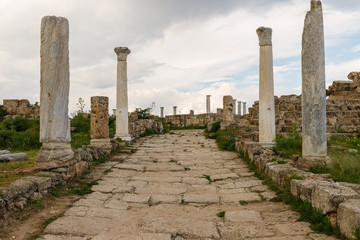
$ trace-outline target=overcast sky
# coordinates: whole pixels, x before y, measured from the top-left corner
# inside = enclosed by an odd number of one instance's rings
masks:
[[[86,109],[90,109],[90,96],[108,96],[110,100],[110,110],[116,107],[116,55],[113,49],[120,46],[129,47],[132,52],[128,57],[128,82],[129,110],[133,110],[137,107],[145,108],[155,102],[154,114],[158,114],[161,106],[165,106],[165,114],[171,114],[173,105],[178,105],[178,112],[188,113],[191,108],[197,113],[205,112],[206,95],[211,95],[211,109],[214,113],[217,108],[222,108],[222,96],[229,95],[240,101],[246,101],[249,108],[258,97],[258,55],[259,49],[256,29],[261,26],[271,27],[273,31],[274,77],[276,95],[301,94],[301,40],[304,17],[310,6],[310,0],[116,0],[0,0],[0,105],[3,99],[29,99],[32,103],[39,101],[40,83],[40,23],[42,17],[48,15],[63,16],[69,20],[70,32],[70,113],[77,110],[76,102],[80,96],[85,100]],[[360,70],[360,0],[323,0],[326,54],[326,80],[328,85],[335,80],[347,80],[348,72]]]

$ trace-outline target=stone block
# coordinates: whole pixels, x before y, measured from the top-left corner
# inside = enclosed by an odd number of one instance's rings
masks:
[[[346,237],[351,238],[349,239],[355,238],[354,233],[355,227],[360,227],[360,199],[355,199],[357,200],[348,200],[341,203],[338,208],[337,215],[337,222],[341,231]]]
[[[263,220],[259,212],[255,211],[229,211],[225,212],[225,219],[226,221],[235,222],[259,222],[263,221]]]

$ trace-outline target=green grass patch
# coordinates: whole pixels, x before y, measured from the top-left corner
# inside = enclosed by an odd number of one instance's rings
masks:
[[[204,178],[207,179],[210,183],[211,181],[211,179],[209,175],[205,175],[205,174],[200,178]]]
[[[245,201],[242,200],[238,202],[242,205],[247,205],[248,203],[249,202]]]
[[[51,217],[48,219],[44,221],[43,226],[45,228],[50,224],[59,218],[65,215],[63,214],[59,214],[59,215],[52,217]]]
[[[217,215],[217,217],[224,218],[225,216],[225,211],[221,211],[223,212],[219,212]]]
[[[70,187],[70,190],[67,192],[70,194],[78,195],[81,196],[89,194],[95,191],[91,190],[92,186],[97,185],[98,185],[98,181],[101,179],[99,179],[91,182],[79,182],[79,186],[75,187]]]
[[[332,159],[333,161],[331,165],[330,167],[329,165],[329,172],[332,178],[336,181],[355,183],[360,184],[360,154],[356,153],[352,153],[340,151],[339,150],[329,149],[328,154]]]
[[[155,134],[159,134],[153,129],[147,128],[144,132],[140,134],[140,137],[143,137]]]

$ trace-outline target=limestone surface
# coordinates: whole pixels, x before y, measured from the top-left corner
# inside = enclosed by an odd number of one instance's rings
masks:
[[[93,186],[94,192],[77,201],[64,215],[47,226],[42,239],[80,239],[155,239],[198,240],[205,239],[209,240],[222,239],[228,240],[239,239],[271,239],[276,240],[283,239],[332,239],[327,236],[318,235],[314,238],[308,223],[298,222],[299,214],[291,211],[289,206],[279,203],[269,201],[261,197],[264,194],[274,194],[259,180],[249,173],[246,163],[239,159],[236,153],[219,151],[214,140],[210,139],[205,139],[201,130],[189,130],[185,131],[176,131],[172,134],[149,136],[137,147],[137,151],[122,162],[112,165],[110,172],[102,178],[98,185]],[[226,212],[224,217],[216,216],[221,212]],[[235,172],[241,172],[242,176]]]
[[[226,122],[232,122],[234,118],[233,113],[233,109],[234,105],[233,104],[233,97],[228,95],[223,97],[223,121]]]

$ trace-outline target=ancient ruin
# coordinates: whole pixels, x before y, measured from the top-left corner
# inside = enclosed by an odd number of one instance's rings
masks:
[[[109,154],[112,149],[112,145],[109,136],[109,128],[108,121],[109,123],[108,104],[108,97],[102,96],[95,96],[91,98],[91,126],[90,130],[91,136],[90,145],[95,146],[101,148]]]
[[[121,139],[125,141],[130,141],[131,137],[128,131],[128,105],[127,82],[127,56],[132,52],[126,47],[116,47],[114,50],[117,55],[117,89],[116,94],[117,92],[116,105],[116,132],[115,137]]]
[[[177,114],[177,106],[173,106],[173,115],[176,116]]]
[[[211,95],[206,95],[206,112],[207,114],[211,113],[211,109],[210,100]]]
[[[304,27],[302,39],[302,146],[302,153],[304,157],[323,157],[327,156],[326,120],[326,105],[325,70],[324,36],[322,6],[321,2],[317,0],[311,0],[311,10],[307,12],[304,24]]]
[[[236,101],[237,103],[236,99],[233,99],[233,115],[236,115]]]
[[[245,115],[247,113],[246,106],[246,102],[243,102],[243,113],[241,114]]]
[[[25,99],[4,99],[3,102],[3,109],[6,110],[9,115],[13,117],[14,116],[36,117],[39,117],[40,113],[40,107],[36,102],[34,105],[30,104],[29,100]]]
[[[276,136],[275,125],[275,117],[274,94],[273,65],[272,43],[271,39],[272,35],[272,29],[270,28],[261,27],[257,29],[257,33],[259,38],[260,53],[259,70],[259,141],[261,144],[270,146],[273,145]]]
[[[239,101],[237,102],[238,104],[237,103],[238,110],[238,114],[237,115],[241,116],[242,115],[241,112],[242,112],[241,109],[241,103],[243,102]]]
[[[163,118],[164,118],[164,107],[160,107],[160,117]]]
[[[234,103],[232,96],[228,95],[223,97],[223,120],[225,123],[230,122],[232,122],[234,120],[233,107],[233,101]]]
[[[74,155],[70,145],[70,123],[68,115],[69,87],[69,50],[68,46],[69,38],[69,28],[68,19],[61,17],[47,16],[42,19],[41,24],[41,78],[40,82],[41,86],[40,99],[40,142],[42,142],[42,146],[36,157],[36,168],[43,169],[59,168],[69,163],[67,162],[72,159]]]

